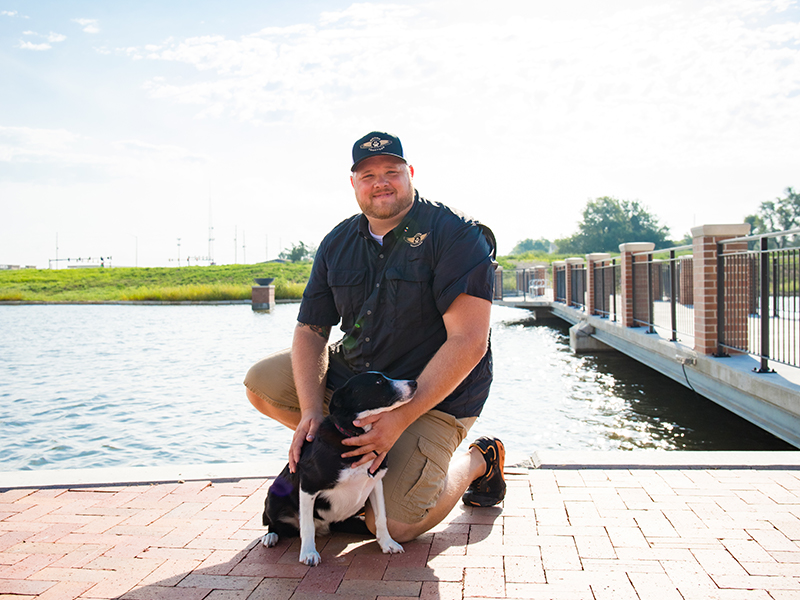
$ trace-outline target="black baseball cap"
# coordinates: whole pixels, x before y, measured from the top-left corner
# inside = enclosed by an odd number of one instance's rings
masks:
[[[404,157],[401,143],[398,137],[385,132],[374,131],[367,134],[355,142],[352,149],[353,161],[351,171],[354,171],[359,163],[369,157],[379,155],[388,155],[397,157],[407,162]]]

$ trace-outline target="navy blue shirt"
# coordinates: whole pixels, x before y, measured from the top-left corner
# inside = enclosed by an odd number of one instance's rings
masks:
[[[367,217],[359,213],[337,225],[324,239],[318,248],[297,321],[311,325],[334,326],[340,322],[344,337],[332,347],[327,384],[336,390],[352,374],[373,370],[380,371],[393,378],[415,379],[447,338],[442,316],[456,298],[463,293],[491,301],[493,297],[494,275],[493,249],[479,224],[447,206],[426,200],[415,193],[414,204],[400,225],[384,237],[382,245],[369,234]],[[480,415],[493,376],[490,349],[480,362],[451,395],[435,407],[460,418]]]

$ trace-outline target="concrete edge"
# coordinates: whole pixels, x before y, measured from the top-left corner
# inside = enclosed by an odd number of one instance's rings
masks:
[[[574,470],[595,469],[652,469],[665,470],[688,469],[745,469],[800,470],[800,451],[565,451],[539,450],[530,457],[519,455],[509,455],[505,470],[509,473],[521,474],[533,469],[570,469]],[[196,465],[178,465],[159,467],[133,467],[51,470],[0,471],[0,491],[31,488],[35,489],[56,488],[105,487],[195,481],[230,481],[274,477],[284,468],[285,461],[270,459],[259,462],[245,463],[219,463]]]
[[[218,463],[195,465],[180,465],[157,467],[123,467],[51,470],[31,470],[0,472],[0,491],[19,488],[68,488],[138,485],[161,483],[174,483],[190,481],[227,481],[245,479],[273,477],[279,473],[287,462],[273,459],[251,463]]]
[[[655,469],[662,470],[693,469],[760,469],[793,470],[800,469],[800,451],[553,451],[544,450],[535,452],[530,460],[529,468],[544,469]]]

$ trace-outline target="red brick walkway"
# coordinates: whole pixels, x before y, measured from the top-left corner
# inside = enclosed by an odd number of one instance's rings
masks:
[[[372,540],[339,534],[318,541],[324,563],[311,569],[297,562],[298,544],[284,541],[271,550],[260,545],[260,514],[269,479],[245,479],[235,482],[201,482],[73,489],[13,489],[0,494],[0,599],[61,599],[88,598],[258,600],[444,598],[448,599],[523,598],[618,600],[800,599],[800,469],[638,469],[569,468],[510,472],[508,497],[501,508],[475,509],[458,506],[441,527],[406,546],[404,555],[383,555]]]

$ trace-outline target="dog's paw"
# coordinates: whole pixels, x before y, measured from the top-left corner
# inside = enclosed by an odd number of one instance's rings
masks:
[[[275,533],[266,533],[262,538],[262,544],[267,547],[274,547],[278,542],[279,536]]]
[[[321,563],[321,558],[318,552],[314,550],[306,552],[301,552],[299,558],[299,562],[306,564],[308,566],[316,566]]]
[[[392,554],[399,553],[403,553],[404,551],[403,547],[392,539],[390,538],[383,540],[378,540],[379,545],[383,553]]]

